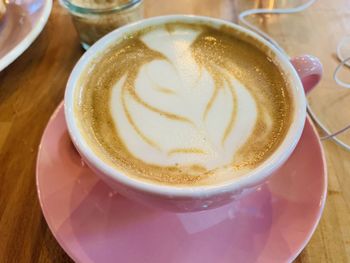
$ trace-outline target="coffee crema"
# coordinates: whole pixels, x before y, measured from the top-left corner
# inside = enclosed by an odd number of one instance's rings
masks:
[[[79,128],[88,144],[99,157],[120,172],[130,177],[157,184],[189,187],[220,184],[244,175],[266,160],[282,142],[289,128],[292,118],[293,106],[287,81],[268,48],[258,43],[250,36],[228,27],[215,28],[204,24],[193,24],[180,22],[150,27],[127,36],[121,41],[112,45],[89,64],[80,78],[76,96],[75,113]]]

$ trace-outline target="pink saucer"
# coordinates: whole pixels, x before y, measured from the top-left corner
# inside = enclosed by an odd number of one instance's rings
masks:
[[[73,260],[86,263],[93,262],[138,262],[147,263],[168,262],[194,263],[231,262],[290,262],[298,255],[308,242],[318,223],[325,203],[327,183],[324,155],[316,131],[308,118],[300,143],[293,154],[284,166],[267,182],[241,199],[223,207],[203,212],[179,214],[150,209],[125,199],[102,182],[85,166],[81,162],[69,139],[64,118],[62,103],[52,117],[44,133],[39,150],[37,165],[37,188],[42,209],[48,225],[59,243]]]

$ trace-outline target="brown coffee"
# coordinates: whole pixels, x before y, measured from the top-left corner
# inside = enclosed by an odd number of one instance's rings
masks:
[[[127,36],[121,41],[112,45],[104,52],[98,55],[86,69],[80,80],[80,88],[77,89],[75,114],[79,122],[79,126],[87,142],[99,157],[120,172],[133,178],[153,183],[188,187],[221,184],[244,175],[265,161],[275,150],[284,138],[292,120],[292,104],[289,84],[269,49],[250,36],[227,27],[215,28],[209,25],[184,23],[171,23],[163,25],[150,27]]]

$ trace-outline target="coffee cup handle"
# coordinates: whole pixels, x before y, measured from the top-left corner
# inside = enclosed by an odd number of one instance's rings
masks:
[[[309,92],[317,85],[321,78],[323,73],[323,67],[319,59],[313,56],[309,55],[303,55],[292,58],[291,61],[292,65],[293,65],[297,72],[300,78],[304,88],[306,94]]]

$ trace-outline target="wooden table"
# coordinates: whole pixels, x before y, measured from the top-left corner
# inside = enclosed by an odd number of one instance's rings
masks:
[[[70,72],[76,62],[83,53],[72,24],[67,13],[55,0],[52,12],[47,25],[38,38],[24,54],[0,74],[0,262],[72,262],[56,242],[48,228],[39,205],[35,184],[35,162],[40,138],[50,116],[63,97],[66,82]],[[288,15],[269,15],[253,17],[252,21],[274,37],[287,51],[291,56],[304,53],[310,53],[319,57],[324,64],[325,75],[319,86],[309,96],[310,105],[329,127],[338,128],[350,121],[350,91],[339,89],[332,78],[332,73],[338,62],[334,57],[337,43],[343,36],[350,33],[350,2],[346,0],[318,0],[310,9],[300,14]],[[310,242],[295,262],[350,262],[350,154],[330,140],[323,143],[327,157],[329,176],[329,186],[328,197],[322,220]],[[161,0],[145,0],[146,12],[147,17],[164,14],[180,13],[197,14],[223,18],[237,22],[237,14],[242,10],[253,7],[275,7],[277,3],[286,6],[303,1],[204,0]],[[350,131],[341,138],[350,143]]]

